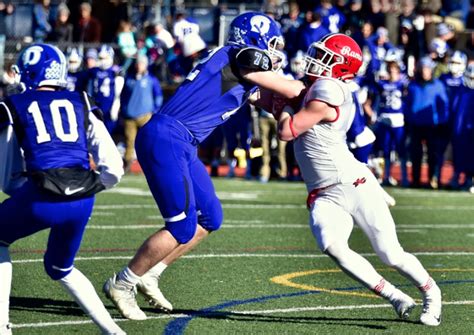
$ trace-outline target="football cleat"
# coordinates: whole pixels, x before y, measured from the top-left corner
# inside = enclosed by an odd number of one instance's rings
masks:
[[[435,283],[428,291],[423,293],[423,308],[422,313],[420,317],[420,322],[425,325],[432,326],[439,326],[441,322],[442,298],[441,291]]]
[[[160,309],[167,312],[172,312],[173,308],[172,304],[165,298],[158,286],[159,281],[159,277],[149,274],[144,274],[141,278],[137,285],[137,288],[140,293],[143,294],[150,304],[151,305]]]
[[[399,292],[402,294],[396,298],[391,301],[391,303],[393,306],[398,316],[402,319],[408,319],[412,310],[413,310],[416,305],[415,301],[409,296],[403,293],[404,292]]]
[[[107,298],[109,298],[115,305],[123,316],[128,319],[135,320],[144,320],[148,317],[146,315],[139,307],[136,300],[136,288],[128,288],[122,285],[116,283],[116,273],[114,276],[110,278],[104,283],[103,290]]]

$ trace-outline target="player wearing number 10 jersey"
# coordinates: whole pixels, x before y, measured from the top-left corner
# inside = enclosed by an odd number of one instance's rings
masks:
[[[210,178],[203,164],[197,157],[197,146],[219,125],[225,122],[245,104],[250,101],[257,103],[264,97],[258,98],[258,87],[278,93],[289,98],[297,97],[304,88],[303,83],[283,78],[273,71],[281,62],[281,53],[277,50],[284,44],[276,21],[260,13],[250,12],[237,16],[230,24],[229,36],[226,45],[213,51],[192,70],[173,96],[139,132],[136,142],[137,156],[165,222],[165,227],[146,240],[128,265],[118,275],[111,278],[104,284],[104,290],[125,317],[132,319],[145,319],[146,315],[138,307],[134,293],[135,285],[156,306],[168,310],[173,308],[159,290],[157,280],[163,269],[213,231],[218,230],[223,218],[221,205],[216,195]]]
[[[12,267],[8,248],[13,242],[50,227],[47,249],[44,258],[44,266],[47,273],[53,280],[57,280],[101,329],[104,334],[124,334],[109,315],[88,279],[78,270],[74,268],[74,259],[93,208],[95,193],[115,185],[120,179],[123,173],[121,158],[101,119],[100,112],[91,102],[86,94],[66,91],[67,66],[65,57],[58,48],[45,44],[36,44],[26,48],[19,56],[18,67],[23,93],[10,96],[0,104],[0,189],[11,196],[0,204],[0,324],[0,334],[11,334],[8,317],[10,288],[12,277]],[[89,164],[89,153],[91,153],[97,166],[97,171],[93,171]]]

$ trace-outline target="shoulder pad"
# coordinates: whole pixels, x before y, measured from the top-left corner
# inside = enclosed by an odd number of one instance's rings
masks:
[[[236,56],[236,62],[238,67],[244,69],[255,71],[270,71],[272,68],[272,62],[270,57],[266,51],[256,48],[248,47],[250,48],[244,48],[239,51]]]
[[[6,102],[0,102],[0,130],[4,129],[5,128],[10,125],[13,125],[13,116]]]
[[[95,98],[90,97],[86,92],[83,92],[83,97],[87,107],[88,111],[93,113],[100,121],[104,121],[104,118],[102,110],[98,107],[94,99]]]
[[[349,90],[348,85],[344,83],[334,79],[328,78],[321,78],[316,81],[311,87],[308,92],[305,100],[305,104],[306,104],[313,100],[316,100],[324,102],[331,106],[337,107],[343,105],[345,101],[349,98],[351,94]]]

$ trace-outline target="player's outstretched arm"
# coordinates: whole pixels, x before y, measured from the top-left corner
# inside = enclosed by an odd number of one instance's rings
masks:
[[[101,122],[92,112],[88,114],[90,123],[88,131],[88,138],[89,150],[97,167],[97,169],[100,173],[100,178],[102,183],[106,189],[115,186],[120,180],[124,173],[122,159],[102,120]]]
[[[337,113],[334,108],[324,102],[316,100],[311,101],[297,113],[293,115],[291,114],[291,110],[284,108],[279,118],[278,127],[278,135],[281,140],[286,141],[291,141],[317,124],[322,121],[329,121],[337,118]]]
[[[262,88],[269,90],[282,96],[285,98],[292,99],[298,97],[305,88],[305,86],[302,81],[296,80],[291,80],[284,78],[280,75],[274,72],[270,71],[256,72],[252,72],[246,71],[246,73],[242,75],[244,79],[255,84]]]
[[[235,57],[235,63],[240,72],[239,74],[241,78],[260,87],[261,88],[269,90],[286,98],[291,99],[298,97],[305,88],[305,85],[300,81],[286,79],[277,73],[272,71],[272,61],[268,53],[260,49],[252,47],[248,47],[240,50]]]

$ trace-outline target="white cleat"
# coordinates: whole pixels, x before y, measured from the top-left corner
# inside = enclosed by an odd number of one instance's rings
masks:
[[[148,319],[146,315],[139,307],[136,300],[136,288],[131,289],[116,283],[116,273],[114,276],[110,278],[105,282],[103,287],[103,291],[107,297],[113,302],[118,309],[121,314],[126,318],[132,320],[143,320]]]
[[[166,299],[159,288],[158,284],[159,280],[159,277],[148,274],[144,274],[141,278],[137,284],[137,288],[140,293],[144,295],[150,304],[151,305],[160,309],[167,312],[172,312],[173,308],[172,304]]]
[[[423,309],[422,313],[420,317],[420,322],[425,325],[432,326],[439,326],[441,322],[442,301],[441,292],[438,286],[434,283],[433,287],[423,294]]]
[[[399,292],[402,294],[400,296],[393,300],[391,302],[397,314],[401,319],[405,319],[405,320],[409,318],[410,314],[416,305],[415,301],[409,296],[403,293],[404,292]]]
[[[12,335],[11,325],[12,324],[8,323],[0,326],[0,335]]]

